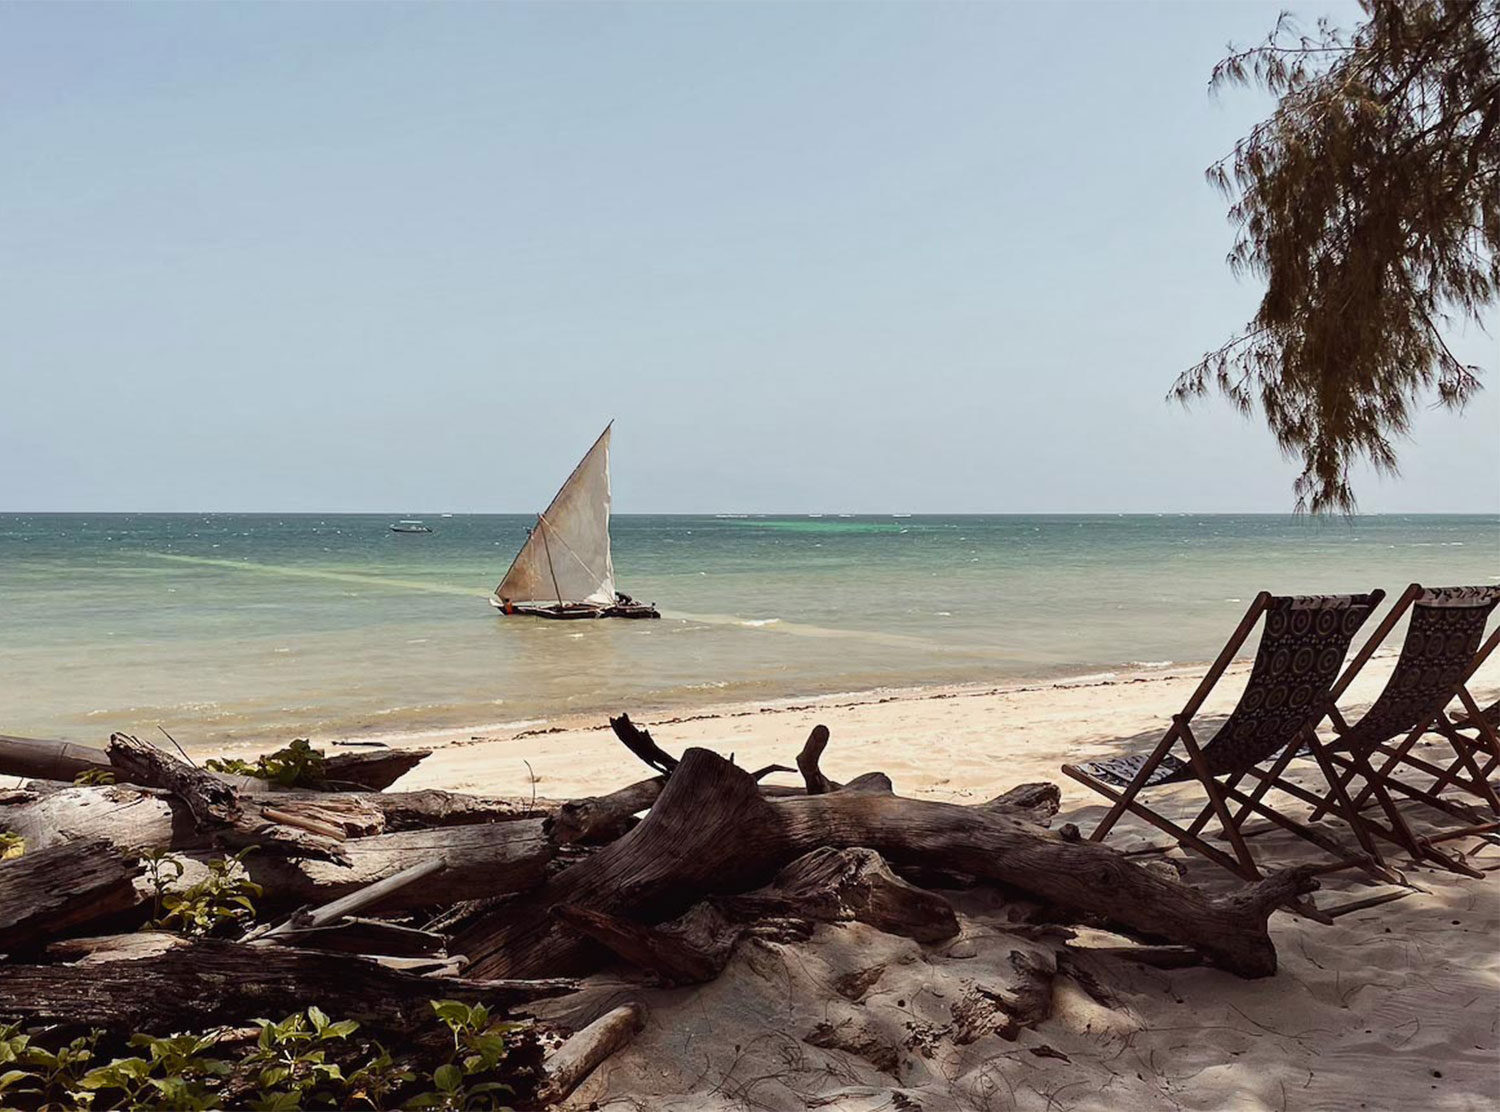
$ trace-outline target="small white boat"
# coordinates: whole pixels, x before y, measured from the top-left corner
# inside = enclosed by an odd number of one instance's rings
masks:
[[[406,534],[430,534],[434,531],[422,521],[417,519],[405,519],[389,526],[391,532]]]

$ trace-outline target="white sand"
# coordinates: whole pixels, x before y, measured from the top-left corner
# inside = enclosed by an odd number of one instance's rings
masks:
[[[1111,997],[1101,1005],[1066,975],[1055,980],[1052,1017],[1011,1043],[989,1033],[965,1043],[955,1029],[952,1005],[987,988],[1003,993],[1015,974],[1008,955],[1022,945],[1002,930],[1005,911],[971,894],[960,899],[964,945],[921,946],[856,924],[821,928],[809,944],[743,943],[726,974],[708,986],[668,991],[601,978],[584,998],[557,1007],[579,1021],[624,998],[644,999],[652,1011],[647,1030],[576,1093],[574,1106],[625,1109],[1096,1109],[1487,1110],[1500,1106],[1500,885],[1414,865],[1395,857],[1421,893],[1321,925],[1279,912],[1271,920],[1282,968],[1274,978],[1246,982],[1210,967],[1163,971],[1103,958],[1082,959]],[[976,802],[1024,781],[1053,780],[1063,787],[1063,815],[1088,829],[1102,811],[1086,790],[1057,773],[1059,763],[1139,748],[1155,740],[1196,683],[1197,670],[1123,677],[1107,683],[881,693],[788,706],[720,708],[688,719],[644,722],[668,751],[705,744],[749,767],[790,762],[812,724],[825,722],[833,736],[822,767],[835,780],[883,769],[903,795]],[[571,724],[560,732],[528,736],[436,735],[401,739],[438,750],[401,784],[511,795],[532,791],[555,798],[605,792],[648,774],[601,724]],[[896,1051],[897,1065],[883,1069],[859,1055],[802,1041],[819,1024],[829,1024]],[[1378,658],[1344,701],[1355,709],[1375,696],[1392,662]],[[1272,835],[1256,840],[1256,850],[1272,861],[1306,860],[1306,846]],[[884,968],[871,987],[851,1000],[831,987],[839,977],[878,966]],[[1228,874],[1176,852],[1195,882],[1224,886]],[[1500,660],[1470,685],[1483,704],[1500,695]],[[1208,722],[1231,706],[1241,683],[1231,676],[1204,712]],[[1500,868],[1500,848],[1469,839],[1475,864]],[[1140,835],[1122,828],[1122,843]]]

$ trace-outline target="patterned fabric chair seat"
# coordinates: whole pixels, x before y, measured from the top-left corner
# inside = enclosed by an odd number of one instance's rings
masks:
[[[1406,636],[1396,664],[1383,690],[1367,712],[1331,745],[1336,750],[1357,749],[1365,753],[1434,720],[1445,707],[1470,668],[1483,639],[1490,614],[1500,600],[1499,587],[1441,588],[1425,590],[1414,602]]]
[[[1255,765],[1278,752],[1320,715],[1325,697],[1340,670],[1351,641],[1374,606],[1368,596],[1275,597],[1266,612],[1264,629],[1250,676],[1235,709],[1203,747],[1203,756],[1211,775],[1233,774]],[[1078,767],[1109,783],[1124,787],[1135,779],[1148,757],[1143,754],[1086,763]],[[1190,763],[1168,753],[1142,786],[1191,780],[1194,776]]]

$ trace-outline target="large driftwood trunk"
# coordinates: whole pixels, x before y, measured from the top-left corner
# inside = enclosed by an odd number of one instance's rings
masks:
[[[16,737],[0,734],[0,774],[66,782],[71,782],[81,773],[92,771],[114,771],[107,754],[101,749],[70,742]]]
[[[122,855],[106,841],[72,843],[25,854],[15,859],[0,862],[0,954],[25,951],[94,923],[125,913],[141,905],[146,897],[137,888],[133,879],[143,870],[139,861]]]
[[[1075,841],[994,809],[906,799],[878,792],[836,791],[822,795],[766,800],[749,775],[709,750],[691,749],[685,754],[652,810],[629,834],[553,878],[544,888],[485,917],[460,934],[454,948],[473,959],[472,971],[482,976],[522,976],[582,971],[598,963],[600,949],[553,916],[552,909],[566,904],[655,923],[677,914],[706,894],[743,892],[762,883],[795,858],[820,847],[872,849],[894,863],[951,869],[1022,889],[1060,907],[1107,918],[1147,936],[1192,945],[1222,967],[1246,977],[1270,975],[1277,964],[1265,921],[1275,907],[1316,886],[1305,870],[1279,874],[1234,896],[1218,899],[1147,870],[1104,845]]]
[[[417,888],[400,894],[390,907],[427,906],[527,890],[541,884],[547,864],[557,852],[538,818],[351,837],[337,843],[343,862],[251,852],[244,861],[251,878],[266,889],[256,905],[264,911],[325,902],[392,875],[409,865],[428,860],[442,861],[443,868]],[[200,831],[185,808],[156,793],[125,785],[98,787],[69,787],[26,802],[0,806],[0,828],[21,834],[31,852],[84,839],[106,842],[127,855],[155,847],[171,849],[199,862],[222,852],[214,848],[215,831]],[[378,800],[378,795],[310,797],[275,803],[307,813],[305,807],[316,804],[315,816],[326,819],[338,813],[343,800]],[[347,812],[351,827],[360,811]]]
[[[161,791],[120,784],[100,786],[72,786],[0,799],[0,828],[20,834],[34,850],[78,839],[105,839],[119,846],[194,849],[211,845],[213,834],[200,831],[186,807]],[[347,838],[402,831],[547,817],[558,806],[554,801],[479,797],[431,789],[411,792],[357,793],[280,792],[241,790],[240,797],[244,805],[284,812],[290,811],[340,827]]]
[[[163,1034],[265,1016],[275,1018],[315,1003],[330,1014],[357,1019],[377,1031],[405,1031],[431,1022],[431,999],[455,998],[502,1008],[569,991],[577,986],[567,981],[503,982],[423,976],[397,971],[359,957],[274,946],[255,946],[208,940],[187,942],[175,936],[160,936],[160,945],[144,956],[48,965],[7,965],[0,979],[0,1016],[32,1022],[57,1022]],[[124,952],[144,949],[131,938]]]
[[[540,819],[429,830],[414,830],[348,840],[340,845],[348,864],[314,860],[291,860],[250,854],[245,863],[253,879],[265,888],[264,902],[278,906],[326,902],[392,876],[411,865],[428,860],[441,860],[443,868],[417,885],[401,889],[381,905],[387,910],[435,905],[529,890],[540,885],[557,848],[547,839]]]
[[[96,771],[113,772],[120,781],[148,783],[132,779],[132,771],[115,765],[106,749],[71,742],[0,735],[0,774],[13,775],[60,782],[71,782],[81,773]],[[327,782],[321,788],[332,791],[363,790],[380,791],[389,786],[431,754],[431,750],[383,748],[369,751],[336,754],[326,757],[324,765]],[[218,776],[224,782],[240,788],[256,784],[267,791],[274,787],[250,777]]]
[[[212,836],[201,833],[185,807],[174,808],[165,795],[127,785],[110,785],[94,787],[72,786],[0,805],[0,827],[24,838],[29,851],[37,851],[76,840],[104,840],[121,849],[160,848],[187,849],[209,846]]]
[[[324,764],[327,786],[332,790],[360,790],[381,791],[390,786],[432,753],[428,749],[378,749],[370,751],[338,754],[326,757]]]

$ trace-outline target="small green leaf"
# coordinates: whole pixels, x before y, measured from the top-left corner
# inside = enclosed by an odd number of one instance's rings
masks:
[[[459,1067],[450,1063],[438,1067],[433,1074],[433,1082],[440,1091],[447,1093],[455,1092],[462,1083],[463,1075]]]
[[[258,1079],[258,1086],[263,1089],[270,1089],[288,1078],[291,1072],[289,1068],[284,1066],[273,1066],[262,1070]]]
[[[456,1024],[460,1024],[467,1021],[469,1011],[468,1006],[460,1001],[448,999],[429,1002],[436,1016],[451,1026]]]
[[[10,1070],[0,1075],[0,1091],[10,1088],[23,1080],[34,1079],[34,1075],[22,1070]]]

